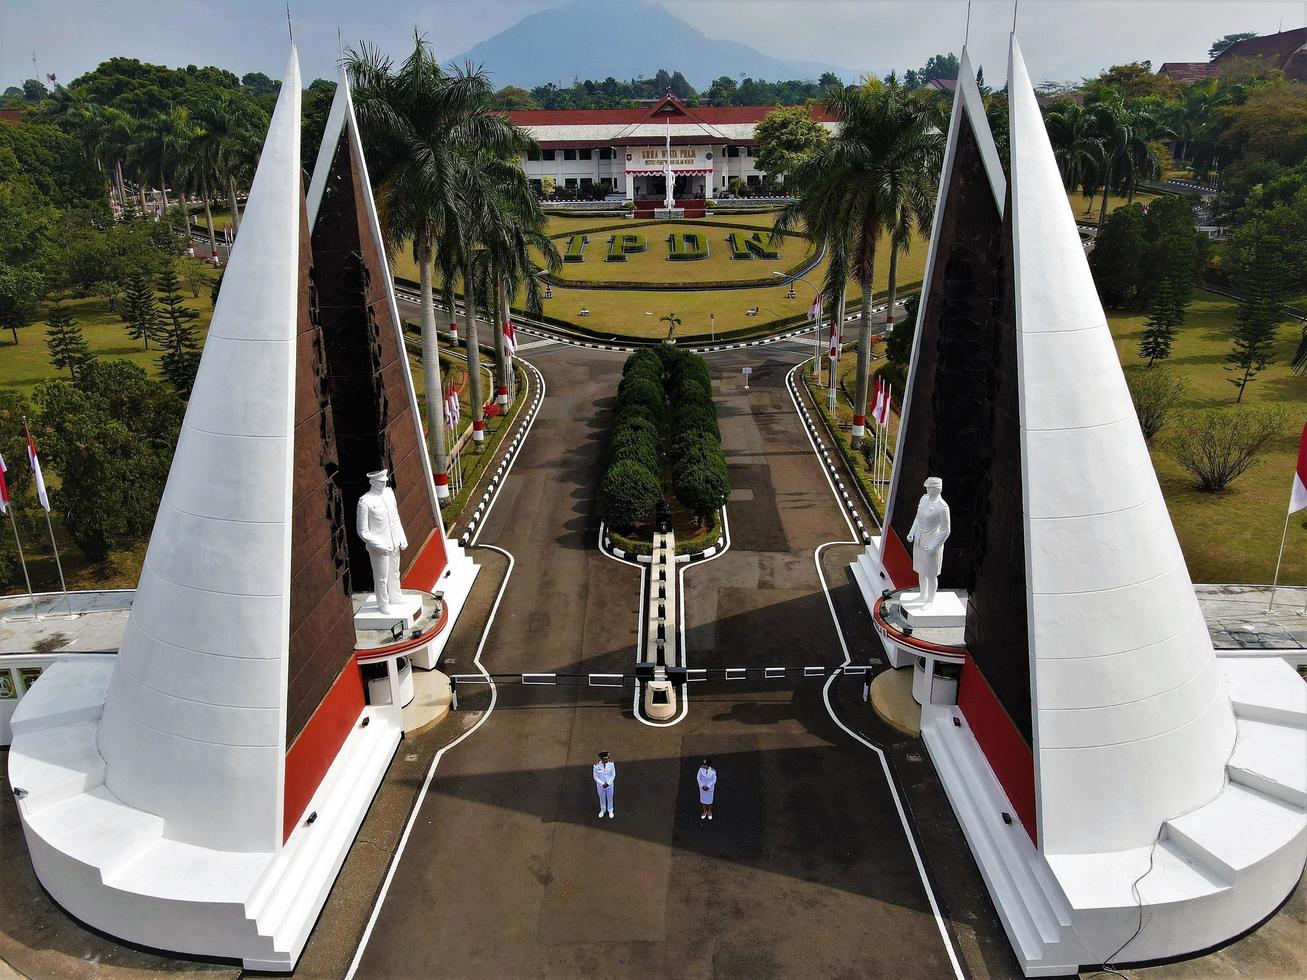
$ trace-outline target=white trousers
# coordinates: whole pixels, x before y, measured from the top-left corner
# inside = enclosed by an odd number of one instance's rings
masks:
[[[383,613],[391,612],[390,605],[397,602],[401,598],[400,578],[401,550],[379,551],[368,549],[374,580],[374,589],[379,611]]]
[[[611,783],[605,788],[602,784],[596,783],[596,788],[599,799],[600,809],[611,811],[613,808],[613,801],[614,787]]]

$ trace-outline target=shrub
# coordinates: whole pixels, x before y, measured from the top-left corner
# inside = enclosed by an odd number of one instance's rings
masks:
[[[637,368],[649,367],[655,370],[660,378],[664,370],[662,361],[654,351],[646,348],[642,348],[629,355],[623,366],[623,376],[627,375]]]
[[[629,460],[619,460],[612,464],[605,475],[599,492],[599,511],[601,519],[607,524],[618,531],[628,530],[650,518],[661,495],[659,481],[645,467]]]
[[[713,451],[720,451],[719,441],[710,433],[698,430],[689,430],[677,436],[672,446],[670,454],[674,465],[679,466],[682,461],[697,454],[702,454]]]
[[[681,503],[693,512],[701,523],[712,516],[716,510],[724,504],[729,493],[729,489],[724,462],[719,453],[715,456],[696,453],[688,456],[677,467],[673,477],[674,491]]]
[[[1137,365],[1125,369],[1125,377],[1144,437],[1149,442],[1163,429],[1175,411],[1187,388],[1185,381],[1160,368]]]
[[[637,375],[620,389],[615,406],[620,414],[633,405],[649,407],[658,417],[662,417],[664,409],[664,393],[662,385],[642,375]]]
[[[627,460],[638,462],[656,476],[660,474],[661,464],[657,435],[643,428],[629,427],[615,430],[609,444],[610,461]]]
[[[676,437],[688,432],[711,433],[714,438],[720,440],[720,431],[716,414],[711,405],[691,402],[677,404],[674,413],[674,433]]]
[[[697,378],[685,376],[674,388],[672,399],[677,406],[690,405],[712,406],[712,399],[709,389]]]
[[[1187,413],[1176,423],[1176,434],[1170,439],[1170,449],[1178,464],[1195,478],[1197,490],[1214,493],[1223,490],[1254,463],[1261,447],[1285,425],[1287,416],[1282,409],[1258,410],[1212,411]]]

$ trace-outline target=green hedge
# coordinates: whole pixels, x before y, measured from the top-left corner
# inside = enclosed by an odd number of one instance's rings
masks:
[[[662,495],[663,446],[671,448],[672,488],[678,500],[712,528],[716,514],[729,495],[728,471],[721,447],[716,408],[711,395],[711,377],[702,356],[667,343],[633,352],[626,360],[619,385],[609,443],[609,463],[597,496],[600,515],[615,540],[638,525],[647,522]],[[623,550],[636,551],[619,542]],[[673,410],[666,411],[669,397]]]

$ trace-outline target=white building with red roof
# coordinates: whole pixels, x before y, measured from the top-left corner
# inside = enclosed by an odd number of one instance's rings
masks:
[[[660,207],[665,195],[665,173],[670,159],[677,201],[699,201],[725,193],[737,177],[749,188],[761,188],[764,178],[755,161],[755,128],[776,106],[691,107],[669,94],[650,107],[612,109],[510,110],[509,119],[531,133],[540,149],[524,155],[521,164],[536,190],[543,190],[545,178],[552,178],[564,195],[584,200],[610,194]],[[813,117],[833,133],[838,123],[815,104],[809,110]]]

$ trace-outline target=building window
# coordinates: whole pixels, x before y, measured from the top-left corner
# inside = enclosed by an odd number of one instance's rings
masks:
[[[529,181],[532,192],[537,196],[539,196],[543,193],[542,188],[542,180],[538,178],[533,178]]]
[[[575,189],[578,185],[578,178],[565,178],[565,187]]]
[[[754,147],[750,146],[746,147],[747,157],[752,159],[754,156]]]
[[[534,147],[527,150],[527,161],[540,161],[540,150]]]
[[[579,160],[592,160],[592,149],[579,149]]]
[[[740,147],[736,146],[725,146],[725,155],[729,158],[735,158],[739,156]]]
[[[760,177],[756,174],[747,175],[747,186],[752,187],[760,186]]]
[[[612,160],[614,155],[613,149],[609,147],[599,148],[599,160]]]
[[[541,151],[541,159],[545,161],[554,161],[556,157],[556,151],[552,149],[545,149]]]
[[[564,161],[575,161],[577,158],[577,151],[573,149],[564,149]]]

